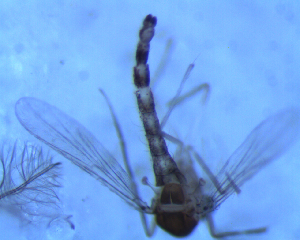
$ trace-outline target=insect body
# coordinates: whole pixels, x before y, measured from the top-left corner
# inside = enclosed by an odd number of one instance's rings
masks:
[[[240,192],[240,187],[264,166],[287,150],[296,139],[299,132],[300,119],[298,110],[292,109],[284,110],[270,117],[258,125],[250,134],[242,144],[232,155],[217,174],[212,173],[202,158],[193,150],[188,151],[200,164],[209,177],[214,187],[208,193],[202,190],[202,178],[197,178],[193,170],[183,164],[177,165],[169,153],[164,138],[168,136],[162,130],[155,111],[154,97],[149,87],[150,75],[147,61],[149,50],[149,44],[154,34],[154,28],[156,24],[156,18],[149,14],[145,19],[139,35],[140,39],[137,49],[136,56],[137,63],[134,69],[134,82],[137,88],[136,95],[141,118],[144,126],[149,147],[153,162],[153,167],[157,185],[162,191],[155,196],[150,207],[139,197],[130,173],[125,171],[113,157],[84,126],[52,105],[37,99],[28,97],[19,99],[15,106],[16,116],[25,129],[88,173],[118,195],[137,210],[143,213],[155,214],[158,225],[174,236],[185,236],[192,232],[200,219],[205,217],[209,220],[211,234],[215,237],[220,237],[248,233],[256,233],[266,231],[264,228],[235,232],[215,233],[210,214],[214,210],[226,199],[235,192]],[[151,231],[146,228],[147,235],[152,235]]]
[[[154,28],[158,19],[149,14],[145,19],[139,34],[140,39],[137,47],[136,56],[136,65],[134,68],[134,83],[137,88],[136,95],[141,119],[143,123],[147,139],[153,162],[153,167],[156,179],[156,186],[163,186],[161,194],[155,208],[156,218],[158,225],[175,236],[186,236],[193,230],[199,220],[208,213],[213,210],[231,194],[235,192],[239,193],[241,185],[264,165],[273,159],[287,148],[297,135],[299,122],[299,116],[297,111],[289,110],[272,117],[259,125],[250,135],[244,143],[233,155],[226,163],[218,175],[214,176],[199,155],[195,154],[201,165],[213,182],[217,191],[213,194],[206,195],[202,193],[201,189],[197,191],[191,187],[191,182],[186,179],[168,152],[166,145],[156,112],[153,95],[149,86],[150,82],[150,78],[149,67],[147,63],[151,39],[154,35]],[[192,168],[184,174],[188,175],[192,172]]]

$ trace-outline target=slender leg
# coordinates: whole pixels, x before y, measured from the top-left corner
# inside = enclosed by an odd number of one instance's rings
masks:
[[[186,146],[186,150],[192,153],[194,157],[198,163],[207,175],[211,181],[214,185],[218,192],[223,195],[224,194],[225,194],[227,190],[228,190],[231,186],[238,195],[241,191],[240,189],[234,182],[228,174],[226,174],[227,178],[227,179],[230,183],[227,188],[223,189],[222,190],[221,185],[217,178],[215,176],[205,162],[201,156],[195,151],[193,149],[191,146]]]
[[[182,80],[179,88],[174,98],[168,103],[169,107],[169,108],[161,123],[161,128],[163,128],[175,107],[177,106],[187,99],[197,94],[201,91],[204,91],[204,96],[202,102],[204,104],[208,96],[210,89],[209,84],[205,83],[198,86],[187,93],[185,95],[181,96],[180,95],[185,83],[189,76],[194,66],[194,62],[190,64]],[[193,150],[194,156],[196,153],[196,160],[197,160],[199,164],[209,177],[217,189],[221,192],[220,185],[219,183],[201,157],[194,151]],[[179,146],[183,149],[184,147],[184,143],[178,139],[164,132],[163,131],[163,136],[170,141],[178,145]],[[191,147],[187,146],[187,149],[192,149]]]
[[[170,59],[172,50],[173,50],[174,44],[174,42],[172,38],[169,38],[166,44],[164,53],[163,54],[161,58],[157,68],[153,75],[152,79],[151,80],[151,87],[153,91],[157,85],[158,80],[161,79],[162,76]]]
[[[175,107],[177,106],[187,99],[204,90],[204,94],[202,102],[204,104],[207,99],[210,89],[210,87],[208,83],[204,83],[193,89],[187,93],[185,95],[181,96],[180,95],[185,83],[189,76],[194,66],[194,62],[190,64],[183,78],[175,96],[168,104],[169,108],[161,123],[161,128],[163,128]],[[221,191],[220,185],[219,183],[201,157],[194,151],[193,150],[194,156],[196,153],[196,160],[197,160],[199,164],[209,177],[220,193]],[[188,146],[184,147],[184,143],[178,139],[164,132],[163,131],[163,136],[170,141],[178,145],[182,149],[186,148],[189,152],[192,148]]]
[[[183,78],[179,88],[174,98],[168,103],[169,107],[169,108],[166,115],[165,116],[162,121],[162,127],[164,123],[165,124],[174,108],[178,105],[182,103],[182,102],[198,93],[203,90],[204,94],[202,102],[204,104],[208,96],[210,89],[209,85],[206,83],[202,84],[195,88],[190,91],[181,97],[180,94],[187,79],[194,66],[194,64],[190,64]],[[192,152],[194,156],[198,163],[208,176],[220,194],[224,194],[227,189],[222,189],[220,183],[211,171],[200,155],[195,151],[193,149],[191,146],[187,146],[184,148],[188,151]],[[163,133],[164,137],[170,141],[178,145],[183,149],[184,147],[184,143],[178,139],[164,132]],[[240,193],[241,191],[238,187],[233,181],[230,177],[231,176],[227,175],[229,182],[231,182],[230,186],[234,188],[235,193]]]
[[[183,89],[184,85],[190,74],[194,66],[194,63],[193,63],[191,64],[190,64],[185,74],[177,91],[177,92],[171,101],[168,103],[169,107],[169,108],[166,114],[163,118],[161,122],[161,129],[162,127],[162,130],[165,125],[172,112],[177,105],[181,103],[188,98],[194,95],[203,90],[205,91],[204,97],[202,101],[204,104],[209,94],[209,84],[205,83],[193,89],[187,93],[185,95],[181,96],[180,95]]]
[[[169,107],[173,104],[174,105],[178,105],[185,101],[187,99],[197,94],[201,91],[204,91],[204,94],[202,99],[202,103],[203,105],[206,101],[208,97],[210,91],[210,87],[208,83],[204,83],[194,88],[185,94],[177,98],[176,101],[172,102],[172,100],[167,103]]]
[[[190,150],[193,153],[194,157],[198,163],[207,175],[211,181],[214,185],[217,190],[218,190],[220,194],[223,194],[224,191],[221,189],[219,181],[217,179],[211,171],[210,169],[204,161],[202,157],[195,151],[190,147],[189,151]]]
[[[138,190],[134,177],[129,161],[127,153],[127,149],[123,134],[119,123],[115,113],[112,105],[109,99],[105,93],[102,89],[98,89],[103,96],[109,108],[117,134],[118,137],[120,142],[121,150],[125,167],[127,172],[129,176],[132,180],[133,186],[132,186],[137,196],[140,197],[139,194]],[[147,219],[144,212],[140,211],[139,210],[143,227],[147,236],[150,237],[152,236],[155,230],[156,224],[153,220],[151,226],[148,225]]]
[[[210,234],[215,238],[223,238],[229,236],[233,236],[247,234],[257,234],[261,233],[266,232],[267,228],[265,227],[253,229],[251,229],[240,231],[224,232],[220,233],[216,233],[213,219],[211,215],[212,214],[207,214],[207,216],[206,216],[209,228]]]
[[[182,80],[179,88],[174,98],[168,103],[169,107],[169,108],[161,123],[161,128],[163,128],[175,107],[180,104],[187,99],[193,96],[201,91],[205,91],[204,92],[202,103],[204,104],[207,99],[208,95],[210,91],[210,87],[209,84],[205,83],[198,86],[182,96],[180,96],[180,95],[185,83],[189,76],[194,66],[193,62],[192,64],[190,64]],[[198,163],[208,176],[216,188],[220,193],[220,194],[224,194],[225,193],[223,192],[227,190],[222,190],[219,182],[213,174],[200,155],[189,146],[185,147],[188,151],[192,151],[192,152]],[[182,148],[183,148],[184,144],[183,142],[176,138],[164,132],[163,133],[164,137],[170,141],[178,145]],[[229,178],[231,177],[227,176],[229,181],[233,184],[230,185],[234,188],[235,192],[240,193],[241,191],[235,183]]]

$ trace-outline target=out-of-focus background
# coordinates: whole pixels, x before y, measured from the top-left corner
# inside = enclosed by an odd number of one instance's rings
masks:
[[[20,97],[29,96],[36,97],[58,107],[87,127],[114,156],[118,161],[122,162],[119,143],[107,106],[97,88],[104,89],[113,104],[125,136],[131,163],[144,200],[151,204],[152,189],[141,184],[142,177],[146,175],[154,185],[152,169],[149,152],[137,109],[132,78],[132,70],[139,29],[145,16],[150,13],[158,17],[155,37],[152,41],[149,62],[152,77],[164,55],[167,61],[153,86],[158,115],[161,119],[167,109],[165,104],[174,95],[189,64],[195,60],[195,67],[183,91],[187,91],[205,82],[209,83],[211,91],[205,106],[201,104],[201,94],[190,99],[176,108],[164,130],[194,147],[209,164],[225,161],[256,125],[271,114],[290,106],[299,107],[300,85],[300,44],[300,5],[294,1],[82,1],[75,0],[33,1],[3,0],[0,5],[0,141],[15,140],[39,142],[21,127],[14,114],[14,104]],[[74,215],[70,220],[76,225],[73,231],[66,222],[60,221],[37,223],[28,223],[1,206],[0,223],[1,239],[72,239],[76,240],[103,239],[146,239],[138,214],[118,197],[84,172],[53,151],[54,161],[63,161],[61,184],[65,186],[58,191],[62,204],[63,214]],[[273,163],[244,185],[240,195],[230,197],[214,214],[217,231],[239,230],[267,226],[269,232],[256,236],[237,236],[228,239],[300,239],[300,176],[299,143],[285,155]],[[205,222],[201,222],[197,228],[187,239],[211,239]],[[158,228],[153,239],[172,239],[167,233]],[[175,154],[175,147],[169,143],[171,154]],[[170,52],[163,55],[168,47]]]

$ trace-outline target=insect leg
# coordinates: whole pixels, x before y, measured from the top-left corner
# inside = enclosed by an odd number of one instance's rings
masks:
[[[155,87],[156,87],[158,82],[161,78],[171,57],[171,53],[174,47],[174,42],[172,38],[169,38],[167,41],[165,48],[165,50],[161,58],[157,68],[155,71],[151,80],[151,84],[150,84],[153,91],[155,91]]]
[[[224,237],[240,235],[247,234],[257,234],[261,233],[266,232],[267,228],[265,227],[258,228],[254,229],[251,229],[239,231],[234,231],[226,232],[216,233],[213,219],[211,214],[207,214],[206,217],[208,223],[210,234],[215,238],[224,238]]]
[[[194,66],[194,63],[193,63],[191,64],[190,64],[187,70],[174,97],[170,100],[168,104],[169,108],[166,114],[163,118],[161,122],[161,128],[163,129],[172,112],[176,106],[180,104],[188,98],[192,97],[194,95],[203,90],[204,91],[204,95],[202,101],[203,105],[205,103],[209,93],[210,89],[209,84],[207,83],[202,84],[191,90],[187,93],[182,96],[180,96],[182,90],[187,79],[188,79],[191,72]]]
[[[190,150],[193,153],[194,157],[198,163],[207,175],[211,181],[214,185],[216,189],[221,193],[219,194],[223,194],[224,190],[221,189],[221,186],[219,182],[210,169],[204,161],[202,157],[195,151],[190,147],[189,151]]]
[[[102,89],[98,89],[103,96],[109,108],[111,116],[112,117],[115,129],[120,142],[120,145],[124,163],[125,168],[129,176],[132,180],[132,184],[133,184],[132,188],[134,189],[136,195],[140,198],[138,190],[135,179],[134,178],[133,172],[130,165],[129,160],[127,153],[127,149],[123,134],[118,120],[112,105],[109,99],[105,93]],[[151,237],[155,231],[156,223],[157,222],[153,221],[152,222],[151,226],[149,226],[144,212],[140,211],[139,211],[143,227],[145,232],[148,237]]]
[[[182,103],[187,99],[194,96],[202,91],[204,91],[204,94],[202,98],[202,104],[205,104],[209,95],[210,91],[210,86],[208,83],[204,83],[195,87],[185,94],[181,96],[178,96],[178,98],[170,100],[167,104],[170,108],[173,105],[178,105]]]

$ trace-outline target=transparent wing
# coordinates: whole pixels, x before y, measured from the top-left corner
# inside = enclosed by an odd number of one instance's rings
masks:
[[[121,197],[129,204],[139,210],[144,209],[148,206],[141,201],[134,191],[132,180],[116,160],[88,130],[78,122],[55,107],[45,102],[34,98],[25,97],[18,100],[15,106],[15,112],[18,119],[25,129],[37,138],[45,143],[71,161],[80,168],[88,173]]]
[[[252,131],[246,139],[237,149],[226,162],[222,168],[216,176],[216,178],[220,185],[219,191],[216,191],[214,196],[216,207],[220,205],[224,200],[234,192],[238,192],[240,186],[241,186],[267,164],[271,161],[278,157],[290,147],[295,141],[299,135],[300,123],[300,115],[298,109],[286,109],[268,118],[262,122],[254,129]]]

